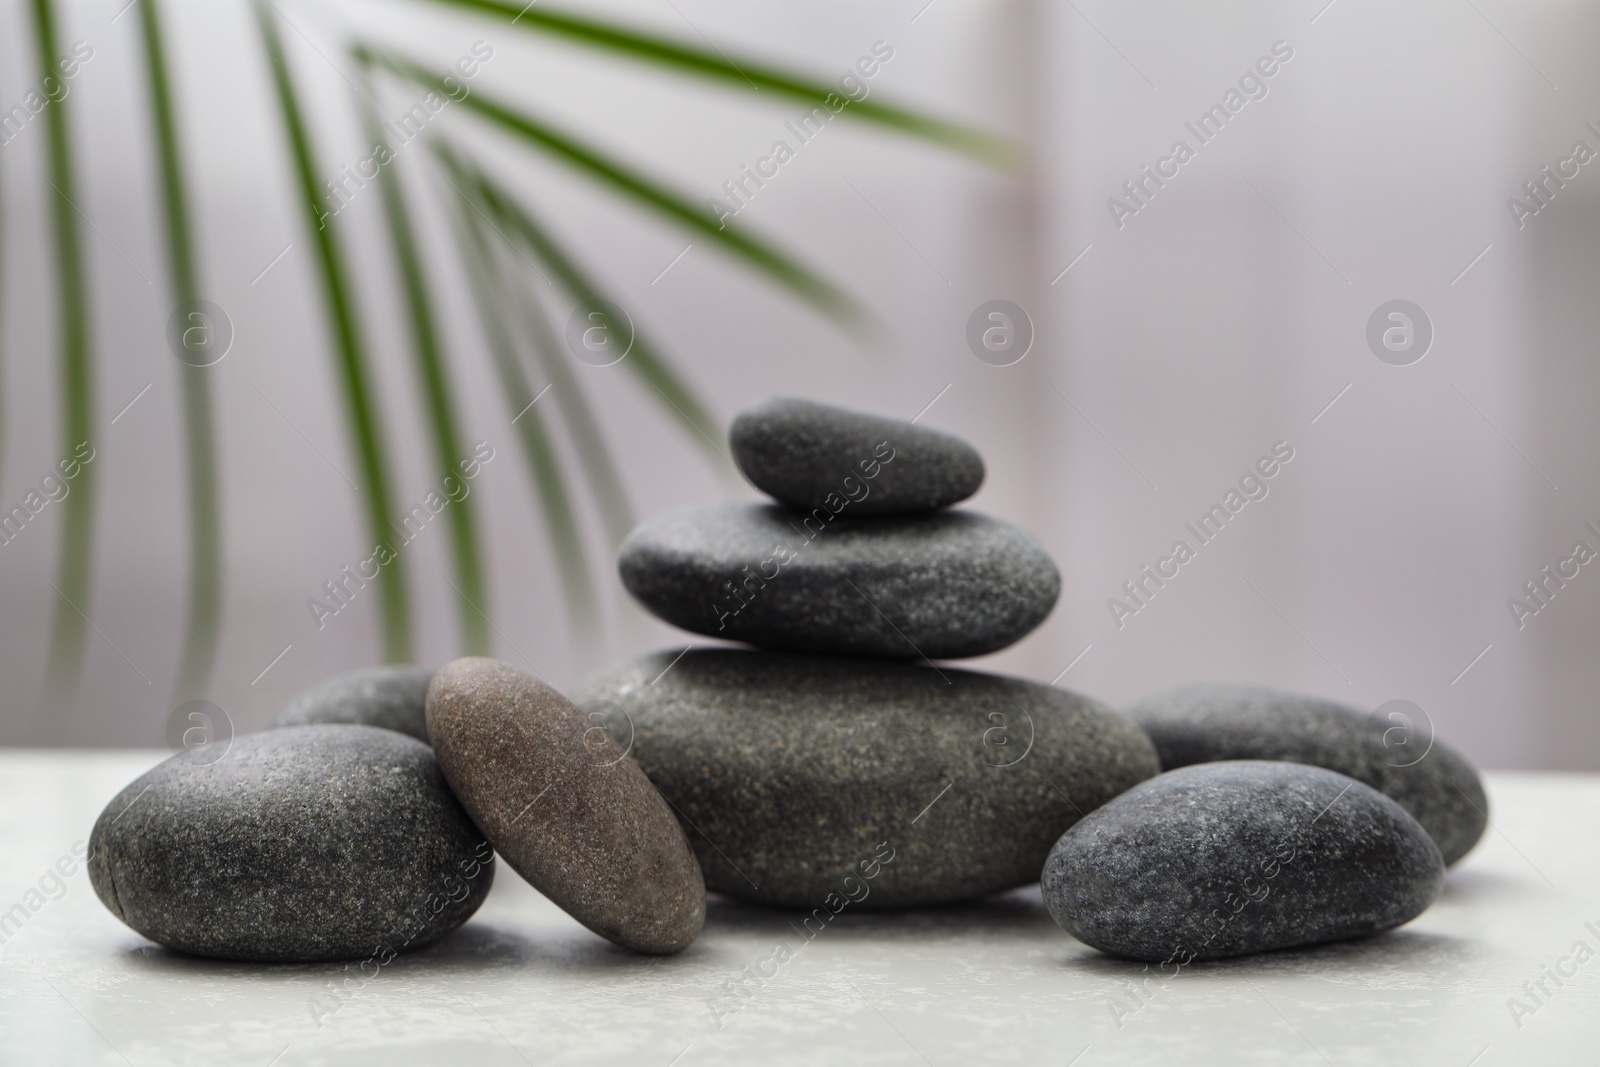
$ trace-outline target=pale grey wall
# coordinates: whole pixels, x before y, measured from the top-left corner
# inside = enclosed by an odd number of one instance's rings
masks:
[[[1188,678],[1260,679],[1370,705],[1412,699],[1468,754],[1490,766],[1600,766],[1600,734],[1589,712],[1600,582],[1588,569],[1519,632],[1504,601],[1600,516],[1592,348],[1596,168],[1589,168],[1520,232],[1504,200],[1577,137],[1595,99],[1594,16],[1577,4],[1478,5],[1253,5],[1202,14],[1187,5],[1009,2],[764,5],[620,0],[604,6],[692,39],[703,33],[821,73],[838,72],[882,38],[897,50],[872,89],[1033,140],[1037,167],[1024,181],[865,127],[831,127],[763,190],[743,217],[859,291],[892,327],[885,343],[863,347],[699,245],[652,285],[689,239],[577,185],[559,168],[513,149],[495,155],[694,378],[720,419],[762,394],[791,391],[909,418],[949,386],[924,420],[969,436],[989,460],[990,479],[973,504],[1033,529],[1062,564],[1063,602],[1037,634],[981,665],[1049,681],[1086,649],[1061,682],[1114,701]],[[301,223],[291,209],[278,129],[244,4],[170,3],[187,129],[197,151],[208,281],[239,332],[234,351],[216,367],[229,556],[229,610],[213,697],[244,728],[261,723],[297,688],[377,655],[372,597],[315,631],[304,602],[365,540],[346,475],[357,474],[342,428]],[[176,380],[161,334],[166,311],[132,14],[111,24],[123,0],[81,0],[63,35],[97,48],[74,88],[95,288],[102,474],[88,667],[79,706],[61,717],[36,716],[58,529],[50,512],[0,552],[0,742],[130,744],[158,742],[180,634],[184,542]],[[706,88],[410,5],[304,2],[280,7],[331,54],[346,28],[363,26],[445,63],[485,36],[498,48],[479,84],[521,98],[704,196],[766,149],[796,107]],[[574,640],[504,411],[471,328],[464,290],[450,287],[448,312],[469,431],[499,450],[475,489],[489,537],[498,655],[531,658],[560,685],[615,657],[682,639],[626,602],[593,521],[589,547],[607,598],[603,639]],[[0,149],[7,189],[3,499],[9,504],[57,458],[49,273],[42,273],[40,128]],[[639,514],[749,492],[661,417],[621,369],[578,367],[617,449]],[[367,254],[359,261],[404,501],[420,498],[432,477],[372,193],[339,219]],[[1278,439],[1297,455],[1257,501],[1120,630],[1105,602]],[[1146,208],[1117,228],[1104,203],[1279,39],[1296,55]],[[1007,369],[980,364],[962,339],[969,312],[994,296],[1029,308],[1039,333],[1032,354]],[[426,660],[453,656],[455,631],[441,528],[408,559]],[[1434,349],[1412,367],[1384,366],[1365,347],[1368,313],[1395,296],[1418,301],[1436,325]],[[356,158],[345,83],[296,32],[285,32],[318,114],[325,162]],[[14,4],[0,39],[0,100],[12,101],[30,78]],[[428,232],[441,267],[453,257],[444,232]],[[152,389],[113,427],[108,421],[148,383]],[[288,243],[292,251],[254,285],[251,280]]]

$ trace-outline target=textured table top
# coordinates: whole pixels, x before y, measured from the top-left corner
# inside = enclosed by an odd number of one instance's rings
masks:
[[[59,881],[49,872],[83,840],[103,804],[164,753],[0,751],[0,1063],[296,1067],[313,1064],[644,1064],[903,1064],[1036,1063],[1066,1065],[1209,1063],[1470,1065],[1600,1063],[1600,949],[1600,776],[1507,773],[1487,776],[1493,825],[1475,851],[1452,872],[1441,900],[1402,931],[1366,941],[1195,966],[1170,981],[1142,965],[1107,958],[1066,936],[1045,914],[1036,887],[967,907],[890,914],[842,913],[809,943],[796,933],[789,914],[713,899],[702,938],[679,958],[644,958],[614,948],[569,919],[502,865],[492,894],[478,916],[442,943],[365,975],[338,965],[246,965],[190,959],[154,946],[115,920],[97,901],[80,864]]]

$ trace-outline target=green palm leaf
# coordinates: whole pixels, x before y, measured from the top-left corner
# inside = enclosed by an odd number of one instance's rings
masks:
[[[716,215],[687,196],[671,190],[653,178],[591,146],[546,121],[475,92],[456,102],[545,153],[562,161],[706,239],[759,270],[791,292],[843,324],[860,327],[868,320],[865,311],[849,296],[771,244],[720,223]],[[353,53],[363,62],[377,65],[442,96],[452,95],[442,77],[409,59],[361,46]]]
[[[524,276],[524,294],[514,302],[519,310],[523,336],[553,387],[553,393],[574,452],[586,473],[608,535],[613,545],[620,543],[634,525],[634,519],[619,472],[598,422],[566,359],[541,300],[534,290],[532,280]],[[504,263],[510,271],[515,271],[518,264]]]
[[[364,501],[369,534],[375,545],[389,544],[390,492],[378,414],[369,388],[366,349],[337,229],[324,223],[316,177],[319,171],[269,0],[253,0],[255,10],[292,156],[307,228],[318,254],[316,259],[350,434],[362,471]],[[412,659],[407,588],[401,559],[393,559],[381,568],[379,583],[385,657],[392,662]]]
[[[662,66],[738,88],[758,92],[769,91],[816,107],[846,100],[839,87],[740,56],[737,61],[719,50],[704,49],[607,21],[528,4],[502,2],[498,0],[432,0],[439,5],[475,11],[535,33],[553,36],[615,55]],[[1022,147],[1015,141],[889,104],[865,99],[845,103],[838,113],[891,128],[961,152],[979,160],[1007,168],[1018,166],[1025,156]]]
[[[459,157],[446,152],[442,157],[454,169],[463,185],[472,190],[487,212],[549,270],[579,305],[593,305],[608,298],[550,232],[504,188],[482,171],[461,161]],[[642,336],[635,323],[633,346],[624,365],[658,394],[680,420],[715,454],[722,454],[720,428],[684,380]]]
[[[453,389],[443,356],[434,314],[434,301],[412,229],[411,215],[395,162],[379,166],[379,189],[399,277],[409,315],[412,352],[425,412],[431,426],[438,477],[464,484],[456,464],[465,457],[454,409]],[[491,652],[485,591],[480,564],[473,505],[468,494],[449,504],[451,539],[456,578],[461,655],[486,655]],[[368,97],[360,97],[358,104],[369,145],[379,145],[386,140]]]
[[[600,286],[540,216],[480,168],[442,145],[435,145],[442,173],[461,196],[449,218],[471,281],[470,288],[551,541],[570,612],[587,627],[595,618],[594,598],[572,493],[545,419],[554,403],[608,534],[617,540],[633,522],[623,484],[599,423],[563,348],[549,293],[521,269],[524,263],[581,306],[606,301]],[[708,205],[522,106],[473,91],[405,56],[360,45],[351,51],[364,70],[379,69],[452,100],[503,135],[574,170],[580,177],[681,227],[847,327],[870,328],[873,320],[854,298],[775,243],[730,224]],[[842,87],[769,64],[596,18],[510,0],[431,0],[437,4],[626,60],[789,101],[901,133],[1007,168],[1024,157],[1014,141],[877,99],[849,99]],[[251,0],[292,162],[297,201],[309,236],[350,443],[361,470],[360,496],[369,535],[389,549],[393,513],[383,427],[352,273],[339,235],[322,206],[318,159],[270,0]],[[61,427],[66,455],[97,444],[91,303],[77,192],[71,121],[78,107],[62,97],[48,107],[46,177],[54,191],[47,218],[56,271]],[[213,669],[223,607],[223,568],[215,416],[207,371],[180,364],[189,511],[190,581],[184,644],[173,691],[180,701],[205,692]],[[380,167],[383,210],[406,311],[413,365],[440,475],[452,474],[462,451],[450,372],[451,349],[441,332],[438,306],[402,179],[390,166]],[[201,273],[159,0],[146,0],[140,12],[147,93],[152,114],[170,288],[179,305],[199,298]],[[45,699],[55,705],[71,699],[81,673],[89,606],[97,465],[83,464],[64,503]],[[475,512],[464,500],[452,504],[450,532],[464,652],[487,651],[489,643]],[[726,459],[719,429],[684,378],[636,332],[626,367],[711,450]],[[403,562],[390,558],[377,580],[384,653],[391,660],[411,659],[409,604]],[[33,49],[40,68],[50,73],[59,59],[55,0],[32,0]],[[524,345],[543,369],[553,397],[540,409],[521,360]],[[365,134],[381,140],[376,115],[367,100],[357,100]]]
[[[76,187],[70,119],[77,106],[69,94],[47,106],[45,117],[48,135],[47,180],[53,188],[51,224],[56,257],[59,364],[61,376],[63,456],[72,456],[81,444],[95,449],[93,367],[90,302],[74,198]],[[55,586],[61,600],[56,605],[47,670],[47,702],[60,706],[71,701],[81,671],[91,579],[95,465],[84,463],[63,503],[62,540]],[[35,58],[42,72],[53,73],[60,57],[53,0],[33,0]]]
[[[606,529],[613,544],[620,543],[635,523],[621,478],[597,419],[570,369],[539,296],[530,279],[524,278],[525,292],[510,301],[518,308],[522,333],[549,380],[573,449],[587,476]],[[464,165],[457,152],[441,140],[434,140],[429,147],[448,172],[446,179],[458,195],[471,206],[482,224],[492,225],[508,246],[512,240],[503,223],[488,210],[481,191],[474,179],[477,171]],[[501,265],[510,269],[494,271],[499,277],[509,277],[527,262],[523,257],[518,262]]]
[[[175,705],[202,695],[206,690],[214,664],[221,617],[223,577],[215,431],[208,369],[177,362],[182,392],[188,478],[190,583],[184,643],[174,687]],[[157,136],[170,282],[175,305],[198,299],[200,291],[187,188],[180,163],[182,152],[174,110],[158,0],[143,0],[140,12],[148,92]]]
[[[4,352],[3,344],[5,317],[4,298],[5,287],[4,250],[6,246],[4,161],[0,157],[0,479],[3,479],[5,453],[6,435],[9,424],[5,417]]]
[[[606,299],[606,295],[546,227],[537,221],[530,209],[518,203],[509,191],[479,170],[478,187],[498,218],[511,228],[527,249],[550,270],[579,304],[593,304]],[[634,343],[626,366],[668,401],[688,427],[697,431],[714,448],[720,432],[715,421],[681,375],[656,353],[649,343],[640,338],[636,323]]]
[[[507,315],[509,298],[499,282],[492,253],[479,210],[463,194],[451,218],[488,346],[518,438],[557,562],[558,573],[570,613],[583,629],[592,629],[596,617],[594,595],[572,501],[542,417],[536,406],[543,393],[534,394],[519,359]]]

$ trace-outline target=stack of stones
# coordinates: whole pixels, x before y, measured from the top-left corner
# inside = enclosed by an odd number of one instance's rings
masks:
[[[1023,637],[1047,615],[1060,591],[1057,570],[1033,538],[994,518],[948,508],[979,488],[984,467],[968,444],[928,429],[799,400],[774,399],[740,414],[730,436],[740,470],[776,503],[711,505],[672,512],[643,524],[621,548],[624,585],[657,616],[691,631],[760,649],[692,648],[649,655],[595,674],[573,694],[595,718],[627,723],[632,755],[676,809],[712,889],[749,900],[805,908],[804,934],[811,938],[844,907],[881,908],[965,901],[1040,880],[1050,915],[1083,942],[1118,955],[1181,967],[1191,962],[1375,934],[1414,919],[1438,896],[1446,870],[1482,836],[1487,802],[1473,768],[1444,744],[1331,702],[1249,686],[1197,685],[1147,697],[1118,714],[1094,700],[1037,683],[936,666],[930,661],[991,653]]]
[[[740,469],[776,502],[692,507],[645,522],[621,548],[625,586],[659,617],[698,634],[751,644],[661,651],[600,671],[567,698],[529,674],[490,659],[462,658],[438,670],[406,665],[351,671],[296,697],[267,731],[238,738],[224,755],[184,751],[133,782],[106,807],[91,834],[88,870],[98,896],[120,920],[159,943],[202,956],[265,961],[357,960],[362,976],[464,924],[487,896],[499,858],[592,931],[641,953],[679,952],[701,932],[707,890],[805,911],[797,931],[812,939],[841,911],[961,902],[1040,881],[1049,915],[1089,946],[1160,965],[1163,981],[1194,961],[1375,934],[1418,916],[1439,893],[1445,873],[1483,834],[1488,804],[1474,769],[1427,732],[1315,698],[1236,684],[1187,686],[1140,700],[1123,711],[1052,686],[933,664],[1004,649],[1038,626],[1058,599],[1060,575],[1037,541],[1005,522],[954,506],[980,487],[984,464],[971,446],[942,432],[799,400],[777,399],[740,414],[730,436]]]
[[[1084,814],[1159,771],[1155,748],[1137,727],[1102,703],[1050,686],[931,663],[995,652],[1022,638],[1046,618],[1061,591],[1058,570],[1034,538],[1004,521],[952,506],[978,490],[985,468],[971,445],[932,429],[797,399],[773,399],[741,413],[729,434],[739,468],[773,503],[730,503],[684,508],[646,522],[622,545],[619,570],[629,592],[660,618],[692,632],[758,646],[674,649],[623,662],[584,681],[572,696],[595,718],[627,725],[632,755],[678,812],[711,889],[748,900],[803,908],[811,934],[845,906],[880,908],[964,901],[1035,882],[1052,844]]]

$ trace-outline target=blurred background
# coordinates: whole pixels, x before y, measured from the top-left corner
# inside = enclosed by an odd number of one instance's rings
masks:
[[[222,359],[192,368],[175,356],[172,186],[151,81],[149,0],[7,3],[0,35],[0,108],[13,108],[1,149],[0,508],[24,507],[0,549],[0,745],[159,746],[173,708],[194,695],[216,702],[242,731],[263,725],[300,688],[397,651],[436,665],[475,645],[567,686],[611,659],[688,640],[631,604],[614,574],[615,541],[625,523],[682,504],[752,497],[713,437],[742,406],[770,394],[799,394],[953,431],[979,447],[990,473],[973,506],[1032,530],[1062,567],[1063,597],[1047,623],[1011,650],[965,665],[1053,682],[1114,702],[1191,679],[1257,680],[1369,707],[1413,700],[1443,737],[1489,768],[1600,768],[1600,569],[1575,562],[1577,542],[1600,552],[1600,369],[1593,355],[1600,305],[1589,292],[1600,255],[1600,173],[1574,146],[1600,152],[1599,9],[1573,2],[1183,4],[961,0],[771,5],[708,0],[608,0],[561,10],[681,45],[722,70],[696,73],[556,31],[550,6],[330,0],[161,0],[159,26],[197,295],[214,305],[233,336]],[[380,182],[352,183],[320,232],[309,210],[267,44],[278,42],[316,183],[372,154],[361,108],[395,123],[429,88],[360,61],[355,44],[441,72],[476,56],[468,98],[429,112],[426,135],[394,154],[437,345],[430,379]],[[583,301],[429,146],[450,145],[524,205],[661,356],[684,392],[645,379],[637,352],[608,367],[529,340],[507,367],[480,299],[500,281],[513,314],[539,307],[557,339]],[[335,234],[391,523],[441,486],[441,457],[483,441],[493,456],[470,482],[468,530],[449,505],[398,553],[410,615],[398,626],[375,581],[320,618],[307,604],[373,551],[370,464],[331,317],[322,233]],[[489,99],[527,112],[638,171],[700,212],[700,226],[666,213],[471,105]],[[1142,607],[1124,593],[1263,457],[1286,445],[1294,457]],[[865,58],[846,107],[803,142],[790,129],[812,105],[760,76],[769,67],[835,86]],[[995,298],[1022,308],[1034,337],[1024,357],[975,352],[968,319]],[[724,234],[744,233],[847,294],[839,299],[763,268]],[[778,167],[719,231],[706,204],[749,167]],[[94,457],[57,502],[40,482],[70,456],[74,424],[85,426]],[[1369,344],[1369,319],[1391,300],[1410,301],[1410,336]],[[216,536],[194,527],[195,475],[215,465]],[[898,105],[997,139],[870,114],[867,103]],[[80,57],[62,92],[44,85],[40,54]],[[63,273],[62,226],[76,227],[80,285]],[[493,245],[487,278],[470,271],[470,231]],[[540,397],[532,409],[508,403],[507,373]],[[77,358],[62,327],[75,313],[90,332]],[[190,623],[197,579],[219,605]],[[53,48],[40,52],[39,11],[53,18]],[[1026,163],[1009,167],[1002,138],[1026,145]],[[606,492],[607,455],[626,501]],[[780,139],[794,157],[762,165]]]

